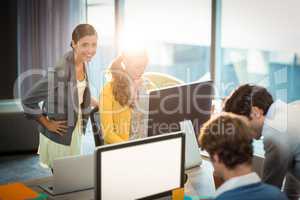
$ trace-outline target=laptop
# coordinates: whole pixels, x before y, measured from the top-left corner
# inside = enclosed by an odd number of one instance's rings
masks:
[[[182,132],[183,131],[184,132],[186,137],[185,156],[185,169],[189,169],[191,168],[200,166],[202,162],[201,153],[200,155],[201,152],[199,148],[197,140],[193,126],[191,120],[187,120],[180,122],[180,126]]]
[[[90,189],[94,187],[94,155],[81,155],[79,156],[71,156],[57,159],[53,161],[53,179],[50,183],[40,185],[41,188],[52,195],[58,195],[78,191],[83,190]]]

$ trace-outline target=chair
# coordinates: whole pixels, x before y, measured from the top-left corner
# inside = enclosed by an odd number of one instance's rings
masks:
[[[99,109],[98,107],[94,107],[90,113],[90,116],[92,128],[94,137],[95,145],[96,147],[100,146],[104,144],[104,141],[102,132],[99,120]]]
[[[181,84],[185,83],[183,81],[173,76],[167,74],[156,72],[146,72],[145,74],[144,72],[144,77],[149,80],[155,85],[156,89],[160,89],[160,88],[172,86]]]
[[[30,120],[26,119],[23,110],[20,99],[11,99],[9,100],[0,100],[0,125],[1,129],[0,140],[0,154],[5,154],[9,153],[10,154],[22,152],[35,152],[38,150],[39,138],[38,123],[34,120]]]

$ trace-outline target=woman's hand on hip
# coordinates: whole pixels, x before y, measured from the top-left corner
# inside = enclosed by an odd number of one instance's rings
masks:
[[[67,123],[67,121],[62,121],[48,120],[47,124],[46,122],[46,127],[49,131],[54,132],[62,136],[67,132],[68,126],[66,125]]]
[[[54,132],[62,136],[66,133],[68,128],[67,123],[67,121],[61,121],[51,120],[46,117],[42,115],[42,116],[37,119],[38,122],[49,130],[49,131]]]

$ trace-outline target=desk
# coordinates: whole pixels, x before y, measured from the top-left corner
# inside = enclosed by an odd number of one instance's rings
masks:
[[[199,167],[193,168],[189,170],[185,170],[188,175],[188,180],[185,186],[185,193],[189,195],[196,196],[212,196],[215,190],[214,182],[212,174],[213,174],[213,169],[211,164],[208,160],[203,160],[202,165]],[[79,191],[62,195],[58,195],[54,196],[49,195],[49,200],[90,200],[94,199],[94,189]],[[47,177],[45,178],[31,180],[23,182],[28,186],[38,192],[42,192],[47,193],[39,187],[40,184],[44,184],[52,180],[52,177]]]

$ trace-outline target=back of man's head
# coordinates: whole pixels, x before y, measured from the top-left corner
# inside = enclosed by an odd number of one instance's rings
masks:
[[[227,97],[224,103],[223,110],[223,111],[227,112],[231,112],[237,114],[246,116],[250,119],[251,109],[254,105],[264,111],[262,112],[265,116],[269,108],[273,102],[273,99],[271,95],[265,88],[260,86],[254,85],[245,84],[238,87],[231,95]]]
[[[239,165],[244,164],[251,164],[253,155],[253,151],[251,134],[250,129],[247,124],[245,119],[234,114],[228,113],[224,113],[212,119],[205,123],[200,132],[199,141],[201,148],[207,151],[211,157],[218,154],[219,161],[223,163],[228,169],[233,169]]]

